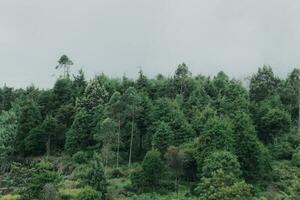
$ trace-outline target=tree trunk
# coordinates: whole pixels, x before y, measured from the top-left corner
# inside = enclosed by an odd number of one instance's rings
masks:
[[[131,166],[132,154],[133,139],[134,129],[134,123],[135,117],[134,119],[135,112],[133,107],[132,123],[131,132],[130,146],[129,159],[128,167],[129,165],[129,167]]]

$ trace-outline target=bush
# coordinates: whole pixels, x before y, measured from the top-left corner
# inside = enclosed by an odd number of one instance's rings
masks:
[[[300,167],[300,149],[299,147],[293,155],[292,158],[292,164],[295,166]]]
[[[143,192],[145,185],[144,187],[145,181],[144,172],[142,167],[139,164],[137,167],[132,170],[130,174],[130,178],[133,188],[137,189],[139,192]]]
[[[79,151],[72,156],[73,161],[79,164],[84,164],[88,162],[88,156],[85,152],[81,151]]]
[[[100,192],[98,192],[95,190],[89,187],[84,188],[79,194],[78,197],[75,198],[75,200],[101,200],[102,198],[102,196]]]
[[[236,176],[238,177],[241,175],[240,166],[236,156],[229,152],[225,151],[219,151],[212,153],[210,156],[205,159],[202,169],[202,176],[207,177],[211,177],[213,173],[214,172],[221,169],[223,170],[225,174],[227,174],[231,173]]]
[[[113,170],[112,168],[111,174],[111,178],[119,178],[124,176],[124,174],[120,168],[114,168]]]
[[[21,196],[19,195],[15,195],[10,194],[0,197],[0,200],[21,200]]]

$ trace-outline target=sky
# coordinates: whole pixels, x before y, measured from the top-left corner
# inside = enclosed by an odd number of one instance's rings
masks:
[[[125,75],[133,78],[137,76],[137,72],[141,68],[146,75],[153,77],[159,73],[169,76],[173,74],[178,64],[185,62],[193,74],[200,74],[214,76],[218,71],[222,70],[230,76],[239,79],[247,78],[265,64],[271,66],[278,75],[285,76],[294,68],[300,66],[300,0],[147,0],[25,0],[0,0],[0,85],[7,85],[17,87],[25,87],[33,84],[41,88],[49,88],[53,85],[60,72],[54,69],[61,54],[67,54],[74,63],[73,70],[75,74],[81,67],[89,78],[102,72],[115,78]]]

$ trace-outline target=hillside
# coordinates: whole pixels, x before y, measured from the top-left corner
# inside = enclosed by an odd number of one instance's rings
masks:
[[[280,78],[274,74],[271,67],[264,66],[251,76],[249,88],[244,87],[242,82],[229,77],[222,71],[212,77],[192,74],[184,62],[178,66],[173,76],[167,77],[159,74],[154,78],[148,78],[141,69],[136,80],[125,77],[114,79],[102,74],[96,75],[92,80],[86,80],[83,70],[71,75],[72,61],[65,55],[60,58],[57,69],[63,71],[52,88],[42,90],[35,86],[20,89],[5,86],[0,89],[0,200],[24,199],[29,200],[39,199],[56,200],[98,200],[102,199],[139,200],[157,199],[162,200],[176,199],[227,200],[243,199],[254,200],[300,199],[300,134],[298,130],[299,114],[300,69],[294,69],[284,78]]]

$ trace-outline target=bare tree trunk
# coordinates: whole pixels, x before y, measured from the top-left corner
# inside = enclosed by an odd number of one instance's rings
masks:
[[[134,119],[135,111],[133,106],[132,124],[131,131],[130,147],[129,157],[129,161],[128,165],[129,167],[131,166],[132,156],[132,151],[133,141],[134,127],[134,123],[135,117]]]
[[[119,116],[118,127],[118,140],[117,144],[118,142],[117,147],[117,169],[119,166],[119,157],[120,143],[120,136],[121,122],[120,118]]]

